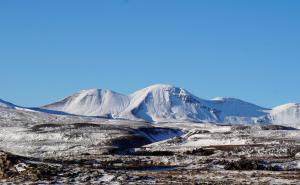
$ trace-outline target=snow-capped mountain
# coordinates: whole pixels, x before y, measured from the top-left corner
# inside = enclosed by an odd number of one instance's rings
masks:
[[[253,123],[257,122],[257,118],[264,116],[270,111],[270,109],[264,108],[248,102],[243,101],[238,99],[232,98],[217,97],[209,101],[206,102],[208,102],[208,106],[220,111],[219,118],[219,122],[228,123],[243,123],[241,122],[249,123]]]
[[[109,90],[93,89],[83,90],[68,97],[58,102],[43,106],[43,108],[57,111],[61,111],[73,114],[89,116],[108,116],[115,117],[129,105],[129,97]]]
[[[181,121],[204,122],[215,122],[242,123],[240,122],[252,123],[256,122],[257,118],[268,114],[269,109],[264,108],[241,100],[230,98],[216,98],[212,100],[207,100],[201,99],[182,88],[161,84],[156,84],[133,93],[127,96],[112,91],[95,89],[81,91],[58,102],[44,106],[43,108],[80,115],[91,116],[105,116],[109,115],[114,118],[117,118],[133,120],[144,120],[150,122],[168,122]]]
[[[294,103],[291,103],[283,105],[273,108],[267,116],[269,118],[269,122],[274,124],[281,125],[285,125],[293,127],[300,127],[300,104]]]
[[[203,102],[198,98],[181,88],[174,87],[169,85],[154,85],[138,91],[128,96],[107,90],[93,89],[81,91],[58,102],[43,106],[43,108],[52,110],[61,111],[78,115],[93,116],[110,116],[114,118],[130,119],[135,120],[145,120],[151,122],[178,121],[178,120],[193,121],[199,121],[204,120],[214,122],[218,119],[213,109],[205,106]]]
[[[205,120],[210,122],[214,122],[218,120],[217,113],[214,109],[206,106],[205,101],[198,98],[190,93],[184,89],[167,85],[155,85],[148,87],[129,95],[130,103],[128,107],[120,114],[120,117],[130,119],[135,118],[139,118],[150,122],[154,122],[181,121],[183,120],[188,121],[201,121]]]
[[[300,128],[300,104],[292,103],[276,107],[272,109],[264,108],[254,104],[237,99],[220,97],[209,100],[199,98],[182,88],[176,87],[169,85],[160,84],[153,85],[128,95],[121,94],[108,90],[95,89],[83,90],[76,93],[60,101],[43,106],[40,108],[29,108],[21,107],[5,101],[0,100],[0,107],[20,110],[41,112],[53,114],[67,115],[69,114],[83,116],[96,116],[109,118],[133,120],[142,120],[150,122],[207,122],[239,124],[244,123],[249,124],[253,123],[272,124],[286,125]]]

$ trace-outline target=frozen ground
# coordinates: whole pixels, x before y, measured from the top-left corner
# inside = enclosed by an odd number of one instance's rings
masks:
[[[161,123],[153,125],[145,122],[120,120],[114,120],[92,117],[85,117],[66,115],[54,115],[33,111],[16,110],[0,107],[0,156],[0,183],[25,184],[125,184],[300,184],[300,131],[294,128],[274,125],[219,125],[207,123]]]

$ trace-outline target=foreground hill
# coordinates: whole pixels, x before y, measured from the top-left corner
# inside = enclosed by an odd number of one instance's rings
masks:
[[[150,184],[261,184],[265,185],[272,184],[299,184],[300,156],[300,131],[289,127],[270,125],[228,125],[185,123],[160,123],[152,125],[145,122],[105,119],[90,117],[81,117],[66,115],[54,115],[0,107],[0,184]],[[1,115],[11,115],[9,117]]]

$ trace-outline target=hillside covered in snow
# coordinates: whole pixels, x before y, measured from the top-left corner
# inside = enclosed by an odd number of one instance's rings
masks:
[[[124,95],[108,90],[93,89],[80,91],[62,100],[45,106],[32,108],[19,106],[2,100],[0,102],[0,166],[6,167],[0,169],[0,174],[4,175],[0,180],[0,184],[9,184],[9,182],[20,182],[17,184],[29,184],[33,182],[40,184],[50,183],[67,184],[122,184],[146,184],[152,183],[178,182],[187,184],[205,179],[210,184],[225,184],[234,180],[240,182],[252,182],[249,184],[277,184],[275,182],[286,182],[282,184],[299,184],[298,174],[300,167],[300,123],[299,104],[291,103],[270,109],[237,99],[220,97],[209,100],[199,98],[184,89],[167,85],[155,85],[143,89],[129,95]]]
[[[235,124],[246,123],[259,123],[270,124],[272,123],[297,126],[300,125],[299,104],[289,104],[277,107],[273,109],[266,108],[241,100],[233,98],[228,98],[220,97],[209,100],[201,99],[182,88],[161,84],[157,84],[140,90],[129,95],[125,95],[108,90],[94,89],[80,91],[60,101],[43,106],[43,109],[66,112],[71,114],[89,116],[103,116],[108,118],[138,120],[142,120],[155,123],[158,122],[176,122],[180,121],[189,122],[204,122],[227,123]]]
[[[28,108],[16,105],[0,99],[0,107],[20,110],[40,112],[52,114],[86,116],[99,117],[113,119],[120,119],[141,121],[145,121],[153,123],[170,122],[204,122],[236,124],[253,124],[257,123],[264,124],[274,124],[291,126],[300,128],[300,104],[294,103],[290,103],[276,107],[272,109],[262,107],[239,99],[219,97],[209,100],[199,98],[188,91],[182,88],[161,84],[157,84],[137,91],[129,95],[124,95],[110,90],[92,89],[80,91],[59,101],[40,107],[32,108]]]

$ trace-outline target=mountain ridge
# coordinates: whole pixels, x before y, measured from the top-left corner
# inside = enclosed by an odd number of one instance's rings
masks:
[[[1,99],[0,100],[0,106],[3,107],[10,108],[14,108],[17,106],[9,102],[5,101]]]
[[[127,95],[125,95],[111,91],[118,95],[121,95],[126,101],[117,106],[116,111],[112,112],[106,110],[106,115],[109,115],[113,118],[117,118],[133,120],[142,120],[150,122],[175,122],[179,121],[192,122],[205,122],[228,123],[272,123],[271,114],[273,109],[265,108],[249,102],[234,98],[226,97],[218,97],[208,100],[199,98],[183,88],[178,87],[166,84],[155,84],[142,89]],[[97,110],[93,116],[104,116],[101,111],[97,114]],[[53,109],[54,108],[48,105],[43,107],[44,108]],[[297,114],[295,119],[300,119]],[[83,114],[86,116],[92,116],[89,114]],[[112,107],[117,104],[111,103]],[[111,102],[116,102],[114,98]],[[76,114],[77,112],[68,112]],[[98,109],[92,107],[93,110]],[[109,91],[107,90],[100,90],[101,91]]]
[[[114,91],[101,89],[89,89],[79,91],[59,101],[36,108],[27,108],[35,111],[39,111],[54,114],[67,114],[83,116],[97,116],[117,119],[140,120],[154,123],[161,122],[204,122],[225,123],[238,124],[245,123],[250,124],[255,123],[272,124],[270,123],[294,125],[300,126],[300,108],[299,103],[290,103],[276,107],[272,109],[262,107],[255,104],[234,98],[226,97],[217,97],[209,100],[199,98],[183,88],[165,84],[156,84],[142,89],[128,95],[121,94]],[[0,99],[0,106],[11,108],[24,108],[5,101]]]

